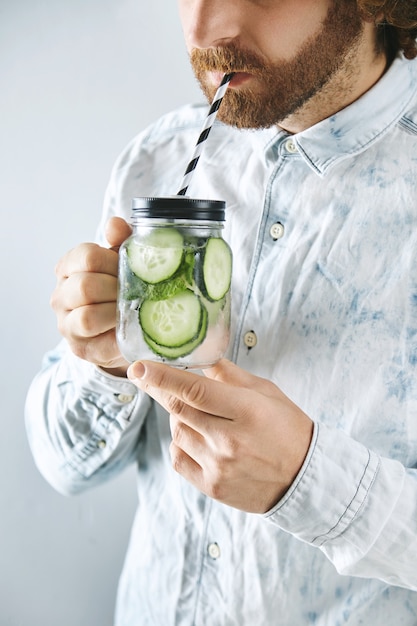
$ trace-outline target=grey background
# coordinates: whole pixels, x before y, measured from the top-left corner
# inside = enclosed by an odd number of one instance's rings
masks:
[[[54,265],[62,254],[79,242],[93,239],[110,170],[119,152],[132,137],[161,114],[190,100],[203,100],[188,64],[175,0],[0,0],[0,214],[1,332],[0,386],[1,407],[0,466],[0,626],[111,626],[115,594],[136,502],[133,469],[109,484],[81,496],[66,498],[54,492],[37,472],[29,452],[24,430],[23,409],[28,384],[39,367],[43,353],[56,344],[59,338],[48,298],[55,284]]]

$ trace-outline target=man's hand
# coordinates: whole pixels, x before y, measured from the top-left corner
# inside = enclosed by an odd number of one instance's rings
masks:
[[[118,260],[118,248],[131,232],[129,225],[121,218],[114,217],[110,219],[106,229],[106,236],[111,248],[104,248],[92,243],[81,244],[66,254],[58,263],[56,269],[57,285],[51,297],[51,305],[57,316],[58,328],[60,332],[67,340],[72,350],[76,355],[97,365],[116,375],[125,376],[128,364],[121,355],[117,345],[115,336]]]
[[[233,507],[249,512],[264,513],[277,503],[291,485],[302,465],[309,447],[313,430],[313,422],[271,382],[248,373],[225,359],[205,371],[205,376],[146,361],[133,363],[128,371],[128,376],[137,386],[155,399],[169,412],[172,437],[171,456],[174,469],[205,494]]]

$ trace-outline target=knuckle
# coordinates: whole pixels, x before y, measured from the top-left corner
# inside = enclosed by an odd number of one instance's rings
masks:
[[[213,475],[216,483],[223,483],[229,478],[232,463],[231,459],[223,455],[219,455],[216,459],[215,464],[213,471]]]
[[[58,280],[64,279],[68,277],[68,269],[69,259],[71,252],[71,250],[64,255],[60,258],[58,260],[55,265],[54,271],[56,276]]]
[[[226,459],[231,462],[240,458],[241,454],[241,444],[240,440],[231,433],[225,432],[221,432],[221,439],[223,454],[222,460],[225,461]],[[220,460],[217,461],[220,463]]]
[[[207,472],[208,480],[206,489],[209,493],[207,494],[216,499],[221,499],[225,493],[225,489],[231,473],[231,465],[230,460],[222,455],[217,455],[209,467]]]
[[[56,315],[56,321],[57,329],[60,334],[67,339],[71,339],[72,335],[70,331],[70,327],[68,318],[68,314],[60,309],[55,311]]]
[[[171,420],[171,429],[172,441],[174,442],[176,446],[181,447],[181,443],[183,440],[184,432],[184,428],[182,423],[176,420],[175,421]]]
[[[228,492],[229,485],[234,483],[235,478],[239,461],[239,445],[234,437],[226,437],[219,445],[219,451],[213,458],[211,463],[207,468],[207,476],[206,493],[214,499],[220,501],[224,500]]]
[[[89,337],[93,336],[97,334],[96,329],[96,317],[94,313],[94,307],[92,306],[86,305],[81,307],[77,310],[78,314],[78,323],[81,335],[84,336]]]
[[[194,380],[184,391],[183,396],[186,402],[196,406],[204,406],[205,402],[207,398],[207,393],[205,385],[205,380],[203,379],[200,380],[201,377],[197,377],[197,380]]]
[[[205,490],[208,496],[215,500],[221,500],[224,498],[225,490],[225,485],[223,481],[220,476],[212,475],[210,479]]]
[[[171,464],[173,468],[177,473],[181,474],[184,464],[183,462],[184,456],[180,449],[173,443],[170,444],[170,450]]]
[[[103,261],[103,248],[97,244],[93,243],[84,244],[84,267],[86,272],[98,272],[102,269]]]
[[[175,396],[171,395],[167,398],[166,407],[169,413],[180,416],[184,414],[186,406],[184,402],[179,398]]]
[[[71,272],[71,256],[74,250],[70,250],[64,255],[59,259],[55,265],[55,274],[58,280],[62,280],[68,278]]]
[[[93,286],[90,273],[81,273],[77,275],[77,286],[76,284],[78,294],[82,302],[87,304],[93,301],[94,294],[93,291]]]

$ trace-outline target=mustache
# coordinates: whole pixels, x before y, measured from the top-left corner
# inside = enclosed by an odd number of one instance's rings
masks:
[[[261,74],[264,72],[265,64],[262,58],[254,52],[238,48],[236,45],[230,44],[225,46],[203,49],[193,49],[190,54],[191,63],[194,69],[201,72],[206,71],[213,71],[225,73],[238,72],[243,72]]]

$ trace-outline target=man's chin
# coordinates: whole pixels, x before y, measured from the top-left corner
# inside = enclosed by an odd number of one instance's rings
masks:
[[[269,123],[266,121],[254,117],[249,115],[242,115],[238,113],[234,114],[229,114],[227,113],[223,115],[219,114],[217,119],[221,122],[228,126],[236,128],[240,130],[258,130],[262,129],[269,128],[277,124],[276,122]]]
[[[278,119],[280,111],[271,106],[271,102],[269,98],[258,98],[252,93],[247,93],[243,88],[242,90],[236,89],[227,92],[219,109],[217,118],[223,123],[239,129],[247,129],[258,130],[272,127],[278,124]]]

